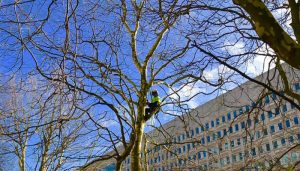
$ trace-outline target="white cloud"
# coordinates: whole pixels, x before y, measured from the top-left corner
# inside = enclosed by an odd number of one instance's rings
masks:
[[[265,54],[269,53],[270,54],[274,54],[274,53],[271,48],[263,46],[254,52],[258,54],[252,59],[254,60],[248,60],[248,62],[246,66],[245,65],[238,68],[239,70],[244,72],[249,75],[257,76],[261,74],[266,71],[275,67],[275,65],[272,60],[271,57],[267,57],[259,54]],[[231,55],[235,55],[242,54],[246,52],[246,48],[244,43],[242,42],[236,42],[234,43],[229,41],[224,43],[224,47],[223,50]],[[206,74],[208,78],[216,78],[220,72],[219,73],[220,69],[221,68],[225,67],[221,64],[218,68],[205,73]],[[220,75],[222,75],[227,72],[230,72],[227,70]],[[267,50],[266,48],[268,48],[268,52]]]
[[[102,121],[101,124],[101,126],[110,128],[119,124],[114,120],[105,120],[107,121]]]
[[[242,42],[230,43],[232,42],[226,42],[225,41],[223,50],[227,51],[230,55],[236,55],[240,54],[245,53],[245,44]]]
[[[203,73],[203,77],[208,80],[210,81],[219,79],[222,76],[224,76],[224,74],[228,74],[233,71],[229,68],[223,65],[219,65],[219,66],[211,70],[205,70]]]
[[[246,73],[249,74],[254,74],[252,75],[257,76],[275,67],[275,63],[273,62],[271,57],[267,57],[262,55],[256,55],[253,60],[254,61],[250,61],[247,65]],[[259,48],[256,52],[260,54],[265,54],[270,53],[274,54],[270,50],[267,52],[266,48]]]
[[[193,97],[199,93],[199,92],[203,92],[207,91],[203,88],[201,88],[199,83],[194,83],[196,84],[188,84],[181,87],[177,87],[174,89],[173,90],[169,89],[169,94],[171,94],[170,98],[174,99],[178,101],[184,101],[190,99],[191,100],[188,101],[184,103],[188,105],[188,107],[193,108],[197,107],[199,104],[199,103],[197,99],[198,98],[192,98]],[[175,91],[176,93],[174,93]]]

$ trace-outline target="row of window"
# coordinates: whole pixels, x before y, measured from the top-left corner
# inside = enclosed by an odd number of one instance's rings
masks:
[[[212,154],[219,154],[223,149],[227,150],[231,147],[232,148],[240,146],[241,144],[245,145],[247,142],[247,137],[245,136],[246,137],[236,139],[229,142],[225,142],[225,144],[221,145],[217,148],[212,148],[208,151]],[[190,144],[183,145],[182,148],[180,147],[174,150],[173,152],[169,153],[167,153],[166,158],[168,158],[168,154],[169,154],[170,157],[184,153],[191,150],[193,148],[195,148],[195,143],[188,143]],[[267,128],[263,129],[262,132],[258,130],[255,132],[255,136],[253,135],[250,136],[250,139],[256,138],[257,139],[261,138],[263,135],[266,136],[270,133],[272,134],[276,132],[274,125],[271,125],[269,130],[269,132]],[[197,155],[191,156],[188,157],[189,160],[194,159],[195,161],[196,157],[199,160],[203,159],[207,157],[207,155],[206,151],[201,151],[203,152],[198,152]],[[273,141],[273,149],[278,149],[279,145],[285,145],[286,143],[286,139],[282,138],[280,142],[280,144],[278,140]],[[158,156],[148,162],[148,164],[158,163],[165,159],[163,154],[160,156]],[[265,151],[269,151],[272,149],[271,148],[270,144],[265,144]],[[294,137],[289,135],[288,140],[290,143],[294,143]],[[276,125],[278,125],[278,129],[277,130],[279,131],[283,129],[282,123],[280,122]],[[298,117],[294,117],[294,124],[297,125],[299,124],[299,120]],[[287,119],[285,123],[287,128],[289,128],[291,123]],[[252,154],[256,156],[256,151],[252,149]],[[300,134],[297,134],[297,137],[299,141],[300,139]],[[202,138],[201,142],[204,143],[205,140]],[[128,162],[129,164],[129,159]]]
[[[195,133],[197,135],[204,131],[214,127],[220,125],[220,119],[218,118],[217,117],[216,121],[211,121],[211,123],[205,123],[205,128],[203,127],[196,127],[194,132],[194,129],[190,130],[188,134],[182,134],[177,136],[177,140],[175,137],[173,140],[175,142],[180,142],[184,140],[189,137],[189,136],[194,137]],[[276,108],[270,111],[264,112],[260,115],[260,119],[261,121],[265,121],[266,117],[266,113],[269,119],[270,120],[274,118],[280,114],[280,112],[287,112],[288,110],[288,108],[286,104],[285,104],[281,106],[281,110],[280,107],[276,107]],[[246,120],[248,121],[242,121],[240,124],[240,126],[237,124],[234,125],[234,130],[239,132],[239,128],[244,129],[247,127],[251,127],[252,125],[252,121],[250,118]],[[227,133],[233,133],[233,128],[231,127],[230,126],[227,130],[225,129],[222,131],[220,131],[216,134],[218,135],[217,137],[219,138],[223,136],[227,135]],[[227,115],[227,121],[230,121],[231,119],[231,115],[229,112]],[[255,117],[254,121],[255,125],[259,123],[259,119]],[[222,123],[225,123],[226,121],[224,114],[221,118],[222,118]],[[250,109],[250,107],[249,106],[245,106],[245,111],[249,111]],[[290,105],[290,109],[294,109],[295,108],[291,103]],[[241,115],[243,113],[243,109],[241,107],[240,112]],[[233,112],[235,118],[236,117],[237,117],[236,111]],[[213,140],[215,140],[214,137]]]
[[[253,120],[249,119],[247,121],[243,121],[240,123],[235,124],[234,127],[230,127],[221,131],[218,131],[217,134],[213,133],[210,137],[210,135],[201,138],[199,144],[203,144],[204,145],[216,140],[216,139],[231,133],[236,132],[245,128],[248,126],[250,127],[252,125],[252,121]],[[258,130],[249,137],[253,140],[254,138],[258,139],[262,137],[263,135],[267,137],[268,133],[272,134],[276,132],[277,131],[281,131],[285,125],[286,129],[291,127],[291,123],[289,119],[286,119],[284,123],[280,122],[275,125],[270,125],[269,128],[263,128],[262,132]],[[180,147],[176,149],[171,153],[169,153],[170,157],[171,157],[175,154],[180,154],[185,153],[195,147],[198,143],[189,143],[187,144],[182,146],[182,148]],[[241,140],[239,139],[235,139],[237,140],[231,140],[230,143],[231,147],[239,146],[241,144]],[[293,119],[293,124],[295,125],[299,125],[299,119],[296,115]],[[159,152],[160,150],[160,146],[156,146],[153,150],[155,152]],[[161,161],[160,157],[156,157],[158,158],[154,159],[154,163]],[[264,118],[264,114],[261,114],[261,120],[264,121],[265,117]],[[226,146],[223,148],[227,149],[228,144],[227,142],[223,145]],[[242,142],[246,143],[247,138],[245,137],[242,139],[246,139]],[[223,147],[220,147],[218,151],[222,151]],[[259,123],[258,122],[255,118],[255,123]],[[151,153],[152,150],[148,151]],[[130,164],[129,160],[127,163]],[[168,158],[168,155],[165,156]],[[282,105],[285,106],[287,105]]]
[[[234,163],[239,161],[243,161],[249,157],[256,157],[258,153],[259,154],[263,154],[265,152],[269,152],[273,149],[277,149],[281,146],[283,146],[287,145],[287,141],[292,144],[294,143],[294,138],[296,137],[290,136],[287,138],[283,138],[279,140],[276,140],[272,141],[272,144],[267,143],[261,146],[255,147],[250,150],[245,150],[244,152],[240,152],[237,154],[232,154],[232,156],[227,156],[219,160],[215,160],[213,166],[216,167],[222,167],[228,164]],[[198,152],[197,154],[197,158],[196,155],[190,156],[188,156],[188,159],[178,159],[178,161],[174,163],[170,163],[169,166],[165,167],[161,167],[162,171],[168,168],[170,169],[174,167],[186,166],[188,161],[193,160],[201,160],[201,158],[206,158],[207,153],[205,152]],[[291,158],[289,159],[287,155],[283,156],[280,160],[281,164],[285,165],[291,162],[295,162],[298,161],[299,157],[299,153],[295,152],[291,152]],[[297,137],[299,141],[300,139],[300,134],[297,134]],[[203,167],[207,169],[207,164],[204,164]],[[159,168],[155,168],[159,171],[160,166]],[[212,165],[211,161],[209,165]]]
[[[229,145],[229,143],[225,141],[224,148],[221,144],[218,148],[216,147],[209,149],[209,153],[212,154],[219,154],[223,149],[227,150],[231,147],[232,148],[240,146],[243,143],[244,146],[247,142],[247,137],[242,137],[244,138],[239,138],[235,140],[231,140]],[[185,145],[184,144],[182,148],[178,148],[176,149],[171,153],[169,153],[171,158],[174,154],[178,154],[179,156],[183,151],[183,153],[190,150],[191,148],[191,146],[195,147],[193,142],[193,144],[191,145],[192,144],[187,144],[187,149]],[[196,154],[198,155],[194,154],[193,156],[188,156],[188,160],[194,159],[194,160],[198,159],[199,160],[205,159],[207,156],[207,152],[205,151],[201,151]],[[279,140],[274,140],[273,143],[273,149],[275,149],[279,148],[280,145],[286,145],[286,138],[282,138],[279,143]],[[155,164],[161,162],[161,157],[159,156],[155,157],[155,158],[148,161],[148,164]],[[264,151],[270,151],[271,149],[271,147],[269,143],[265,144],[265,149]],[[294,138],[293,136],[289,136],[288,138],[288,142],[293,143],[294,143]],[[255,156],[256,154],[255,148],[253,148],[252,151],[252,155]],[[300,134],[297,134],[297,139],[300,140]],[[269,133],[265,132],[264,131],[264,135],[266,135]],[[162,155],[162,160],[164,160],[164,155]],[[264,152],[261,148],[260,153]],[[259,136],[256,138],[260,138]],[[168,155],[165,156],[168,157]]]
[[[227,134],[227,132],[232,133],[233,133],[233,128],[231,127],[229,127],[228,130],[224,129],[223,131],[218,131],[217,133],[217,137],[215,133],[212,134],[212,140],[216,140],[216,137],[221,138],[219,137],[226,136]],[[246,127],[246,123],[244,122],[245,121],[241,122],[240,127],[239,124],[235,124],[234,128],[235,132],[239,131],[239,128],[243,129]],[[206,136],[206,138],[202,137],[201,139],[201,143],[203,144],[207,144],[211,142],[211,136]],[[293,124],[295,125],[299,125],[299,119],[296,115],[293,119]],[[291,127],[291,123],[289,119],[285,120],[285,126],[286,128],[290,128]],[[272,134],[276,132],[276,131],[275,125],[270,125],[270,133]],[[283,129],[283,125],[280,121],[277,125],[278,125],[278,129],[276,130],[281,131]],[[266,129],[263,129],[264,135],[268,135],[268,128],[264,128]],[[257,138],[260,138],[260,131],[257,131],[256,134]],[[251,120],[247,120],[247,124],[250,125],[251,125]]]
[[[200,170],[206,170],[209,168],[218,168],[223,167],[226,165],[240,161],[242,161],[251,156],[256,156],[255,152],[256,150],[254,147],[250,152],[246,151],[243,153],[241,152],[237,154],[233,154],[232,156],[227,156],[218,160],[213,161],[208,164],[206,163],[200,166],[201,167]],[[280,163],[283,165],[288,165],[288,164],[297,162],[299,159],[300,154],[297,152],[291,152],[290,154],[286,154],[280,159]],[[171,169],[174,167],[182,167],[187,166],[187,160],[179,159],[177,163],[171,163],[167,166],[164,166],[152,169],[154,171],[164,171],[170,169]],[[266,161],[265,166],[268,167],[269,163],[268,164]],[[261,153],[263,153],[263,151],[258,152]]]

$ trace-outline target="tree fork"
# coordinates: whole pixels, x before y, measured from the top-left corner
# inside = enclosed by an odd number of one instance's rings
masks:
[[[142,171],[141,158],[142,143],[144,131],[145,124],[144,122],[141,122],[137,123],[135,128],[136,134],[135,132],[136,136],[135,142],[131,155],[131,170],[138,171]]]

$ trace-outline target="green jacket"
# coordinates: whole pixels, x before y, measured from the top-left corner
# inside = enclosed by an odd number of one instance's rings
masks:
[[[151,103],[159,102],[158,103],[158,105],[161,101],[160,102],[160,97],[158,96],[154,97],[153,96]]]

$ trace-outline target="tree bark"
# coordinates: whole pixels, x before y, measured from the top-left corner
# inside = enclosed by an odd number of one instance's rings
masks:
[[[131,154],[131,170],[136,171],[142,171],[141,158],[142,143],[144,131],[145,123],[143,122],[141,122],[136,124],[136,137],[135,144],[133,148],[133,150]]]
[[[300,69],[300,45],[286,33],[263,2],[260,0],[233,0],[233,3],[243,8],[250,16],[254,24],[254,28],[256,32],[263,42],[269,45],[275,52],[279,58],[295,68]]]
[[[118,171],[122,171],[122,161],[117,161],[115,170]]]

